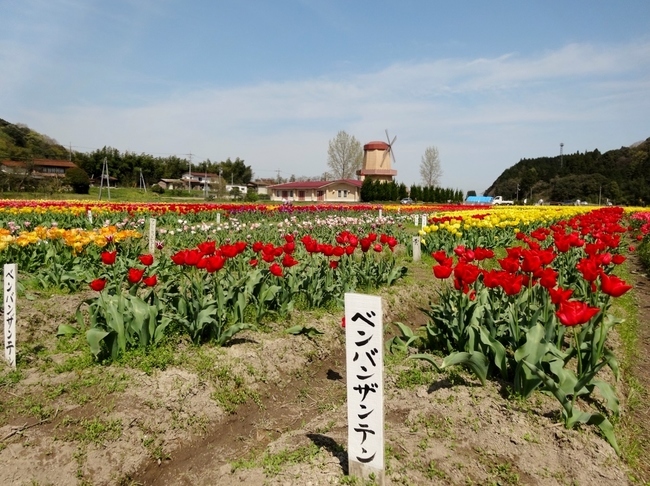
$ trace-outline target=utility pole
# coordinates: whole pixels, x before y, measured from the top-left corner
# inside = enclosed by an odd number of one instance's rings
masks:
[[[560,143],[560,167],[562,170],[563,166],[563,149],[564,143]]]
[[[101,200],[102,192],[104,181],[105,178],[107,182],[108,201],[109,200],[110,202],[110,182],[108,170],[108,164],[107,159],[105,156],[104,159],[102,168],[102,172],[100,181],[99,200]]]
[[[192,173],[191,169],[192,161],[192,154],[190,151],[189,156],[189,188],[190,192],[192,188]]]
[[[279,184],[280,182],[280,174],[281,170],[279,169],[276,170],[277,176],[277,180]]]

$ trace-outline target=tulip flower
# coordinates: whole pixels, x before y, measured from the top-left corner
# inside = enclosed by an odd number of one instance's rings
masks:
[[[101,291],[105,288],[106,283],[106,279],[96,279],[89,283],[92,290],[100,292]]]
[[[128,281],[132,284],[137,284],[142,278],[144,274],[144,270],[134,268],[130,268],[127,275]]]
[[[103,264],[107,265],[111,265],[115,264],[117,251],[108,252],[110,251],[106,251],[101,253],[101,259]]]
[[[564,301],[560,303],[559,308],[556,314],[562,324],[569,327],[585,324],[601,310],[597,307],[592,307],[584,302],[578,301]]]
[[[628,284],[617,276],[608,276],[607,274],[603,273],[600,278],[601,278],[601,289],[604,293],[613,297],[618,297],[624,294],[633,287]]]
[[[147,277],[142,280],[145,286],[150,287],[152,287],[156,285],[157,283],[157,277],[156,275],[152,275],[148,277]]]
[[[152,265],[154,259],[153,255],[149,254],[143,254],[138,257],[140,261],[143,265],[148,266]]]
[[[448,278],[451,274],[453,270],[451,266],[448,266],[440,264],[433,267],[433,272],[436,277],[440,279],[444,279]]]
[[[283,275],[282,267],[276,263],[273,263],[269,268],[270,273],[278,277],[282,277]]]

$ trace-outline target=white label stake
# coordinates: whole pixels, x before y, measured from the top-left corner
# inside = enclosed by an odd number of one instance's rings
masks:
[[[156,247],[155,248],[156,242],[156,219],[154,218],[150,218],[149,223],[149,253],[153,255]]]
[[[16,290],[17,264],[4,264],[4,326],[5,348],[5,357],[10,366],[15,369],[16,365]]]
[[[383,318],[381,297],[351,293],[345,293],[346,351],[348,422],[348,462],[350,475],[368,479],[372,474],[379,485],[384,485],[384,408],[383,393],[384,389],[383,370]]]
[[[413,261],[416,262],[421,260],[421,240],[419,236],[414,236],[412,240],[413,257]]]

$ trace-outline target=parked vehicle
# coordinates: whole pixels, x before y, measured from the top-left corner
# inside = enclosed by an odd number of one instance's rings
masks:
[[[497,196],[493,198],[492,204],[497,205],[512,205],[515,203],[511,200],[505,200],[501,197],[503,196]]]
[[[415,202],[412,199],[407,197],[408,198],[404,198],[400,200],[401,204],[412,204]]]

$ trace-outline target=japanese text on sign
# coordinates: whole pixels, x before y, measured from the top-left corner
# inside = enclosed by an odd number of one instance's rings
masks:
[[[381,297],[348,293],[345,296],[347,380],[348,407],[348,443],[350,474],[367,477],[372,473],[383,478],[384,462],[384,422],[383,399],[383,325]]]
[[[4,285],[4,320],[5,342],[5,357],[10,366],[16,368],[16,286],[17,264],[5,264],[3,273]]]

